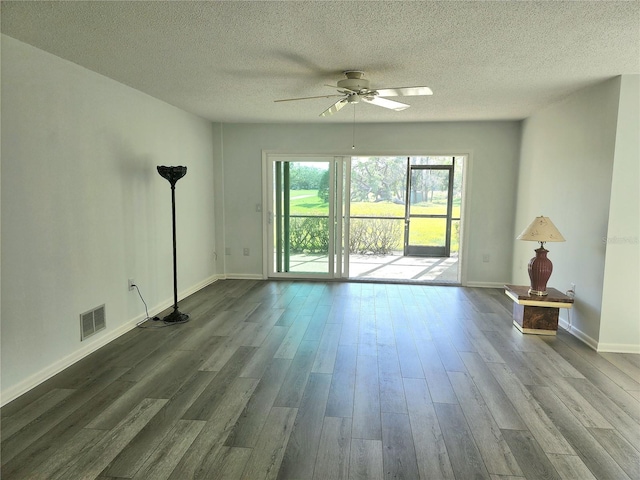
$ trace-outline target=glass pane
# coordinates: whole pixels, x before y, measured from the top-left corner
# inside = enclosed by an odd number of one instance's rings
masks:
[[[409,226],[409,245],[416,246],[445,246],[446,232],[446,218],[411,218]]]
[[[410,210],[410,215],[447,215],[449,171],[445,170],[419,169],[411,169]]]
[[[349,249],[351,254],[370,255],[387,255],[402,250],[404,230],[404,219],[382,218],[352,218],[350,224]]]
[[[352,157],[351,162],[350,201],[351,207],[350,211],[352,217],[391,217],[404,218],[405,211],[406,179],[406,157]]]
[[[459,219],[461,214],[462,187],[463,179],[463,165],[464,157],[455,157],[454,177],[453,184],[453,188],[452,201],[453,205],[452,210],[452,219]]]
[[[276,236],[274,258],[277,272],[308,273],[329,273],[329,228],[330,162],[288,161],[274,163],[274,179]]]
[[[410,165],[452,165],[453,161],[453,157],[449,156],[419,156],[415,157],[410,157]]]
[[[451,227],[451,241],[450,254],[459,253],[460,237],[460,220],[453,220]]]

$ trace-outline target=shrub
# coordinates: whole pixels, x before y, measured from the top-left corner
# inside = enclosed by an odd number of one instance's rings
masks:
[[[402,221],[394,220],[372,219],[351,219],[350,230],[349,247],[350,253],[367,254],[386,254],[390,252],[401,248],[402,236]]]
[[[290,243],[290,252],[295,253],[328,253],[329,249],[328,226],[328,217],[290,217],[290,229],[289,233]]]

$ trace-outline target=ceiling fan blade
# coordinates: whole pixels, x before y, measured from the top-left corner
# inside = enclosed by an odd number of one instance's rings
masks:
[[[369,97],[364,97],[364,96],[360,98],[366,102],[372,104],[397,111],[403,110],[409,107],[410,105],[383,98],[377,96]]]
[[[274,100],[274,102],[282,102],[293,101],[310,99],[325,98],[338,97],[342,97],[343,95],[336,94],[332,94],[330,95],[325,95],[306,97],[294,98],[286,99]]]
[[[345,106],[348,102],[349,101],[345,98],[341,98],[343,99],[339,100],[334,104],[326,110],[319,115],[321,116],[328,116],[333,114],[337,112]]]
[[[431,95],[433,94],[432,90],[428,87],[424,86],[416,86],[414,87],[398,87],[381,89],[377,89],[378,95],[383,97],[396,96],[412,96]]]

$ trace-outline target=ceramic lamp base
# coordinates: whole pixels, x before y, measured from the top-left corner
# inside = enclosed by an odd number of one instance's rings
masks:
[[[541,244],[541,247],[535,250],[536,256],[529,261],[528,270],[531,283],[531,287],[529,290],[529,295],[543,296],[547,295],[546,287],[552,272],[553,266],[551,261],[547,257],[548,252]]]

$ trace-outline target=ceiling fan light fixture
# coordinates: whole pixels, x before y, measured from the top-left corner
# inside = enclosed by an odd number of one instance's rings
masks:
[[[342,72],[346,78],[338,81],[337,86],[327,85],[333,88],[337,88],[338,94],[276,100],[276,102],[283,102],[297,100],[302,100],[319,98],[342,97],[319,115],[321,116],[329,116],[336,113],[347,104],[356,104],[363,102],[396,111],[402,111],[410,106],[384,97],[430,95],[433,93],[429,87],[423,86],[385,88],[373,90],[369,88],[369,80],[364,78],[364,72],[352,70]]]

